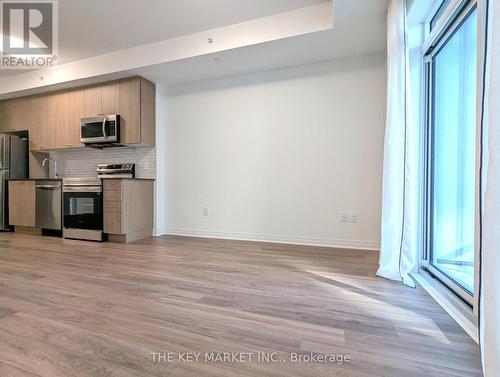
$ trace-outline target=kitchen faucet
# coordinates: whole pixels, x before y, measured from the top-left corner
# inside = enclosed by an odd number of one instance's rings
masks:
[[[49,164],[49,171],[50,169],[50,161],[53,161],[54,163],[54,178],[56,179],[60,178],[59,177],[57,166],[57,160],[54,159],[50,157],[46,158],[45,158],[42,163],[42,167],[45,167],[48,162]]]

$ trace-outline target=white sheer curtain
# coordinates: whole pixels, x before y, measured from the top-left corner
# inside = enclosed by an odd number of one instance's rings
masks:
[[[406,46],[407,25],[406,20],[406,0],[391,0],[387,20],[387,46],[388,50],[387,63],[387,115],[385,135],[382,210],[380,265],[376,275],[393,280],[401,281],[410,286],[415,286],[409,275],[417,266],[416,233],[418,228],[416,219],[416,215],[415,152],[416,133],[412,123],[410,114],[411,108],[408,52]]]
[[[485,99],[483,128],[485,152],[483,162],[484,183],[482,237],[481,258],[480,323],[481,347],[483,362],[484,377],[495,377],[500,375],[500,4],[499,0],[489,0],[489,25],[488,36],[487,73],[485,83]],[[488,5],[488,1],[484,0],[483,5]]]

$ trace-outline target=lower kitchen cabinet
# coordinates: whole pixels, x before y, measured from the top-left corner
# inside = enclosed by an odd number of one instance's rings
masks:
[[[9,217],[8,221],[10,226],[35,228],[36,222],[36,182],[33,180],[22,180],[18,181],[8,181],[8,193],[9,197],[8,199]]]
[[[144,238],[151,237],[153,229],[153,214],[154,180],[126,179],[104,179],[103,196],[104,218],[104,233],[108,233],[108,240],[112,242],[120,242],[124,243],[131,242]]]

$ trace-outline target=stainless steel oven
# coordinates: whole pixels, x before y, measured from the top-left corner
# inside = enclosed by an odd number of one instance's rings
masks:
[[[69,178],[63,180],[64,223],[63,234],[64,238],[82,239],[86,240],[103,241],[103,212],[102,181],[97,178],[89,177],[91,178]]]
[[[120,116],[116,114],[112,115],[104,115],[96,117],[84,118],[81,119],[81,142],[89,146],[103,147],[110,146],[119,145],[120,141]]]

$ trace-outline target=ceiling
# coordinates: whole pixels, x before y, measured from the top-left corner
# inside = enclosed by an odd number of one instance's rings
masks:
[[[326,0],[119,0],[59,0],[59,64],[138,46],[280,13],[321,3]],[[384,53],[386,49],[386,16],[388,0],[334,0],[334,27],[329,30],[226,51],[138,69],[133,73],[141,74],[158,83],[169,85],[318,62],[351,57]],[[0,70],[0,78],[27,71]]]
[[[59,0],[60,46],[61,62],[71,61],[154,42],[250,20],[320,3],[326,0],[145,0]]]
[[[145,0],[58,0],[59,40],[59,64],[65,63],[180,36],[246,21],[324,2],[326,0]],[[26,70],[0,70],[0,77],[26,72]]]
[[[134,72],[166,86],[255,72],[354,57],[382,54],[386,52],[386,16],[388,4],[388,0],[334,0],[334,27],[329,30],[226,51],[144,68]]]

